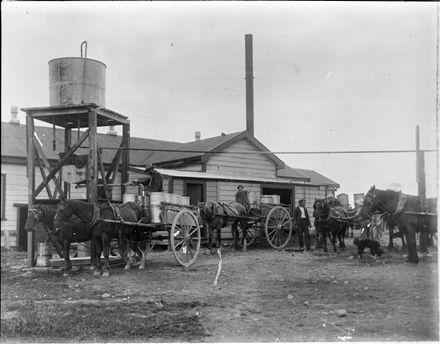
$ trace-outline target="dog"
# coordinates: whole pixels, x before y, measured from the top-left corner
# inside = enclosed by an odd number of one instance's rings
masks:
[[[380,246],[379,242],[369,239],[363,239],[355,238],[353,242],[357,247],[358,249],[358,257],[362,259],[363,253],[366,247],[370,249],[370,253],[374,256],[381,257],[381,256],[384,252],[382,248]]]

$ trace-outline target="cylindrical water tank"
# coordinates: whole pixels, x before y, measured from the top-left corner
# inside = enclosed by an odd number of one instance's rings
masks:
[[[49,102],[50,106],[71,105],[94,103],[101,107],[105,107],[105,93],[106,71],[106,65],[99,61],[91,59],[79,57],[66,57],[53,59],[48,62],[49,66]]]

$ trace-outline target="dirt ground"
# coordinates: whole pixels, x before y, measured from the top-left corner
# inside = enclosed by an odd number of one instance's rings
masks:
[[[402,252],[388,252],[379,260],[365,253],[363,260],[356,257],[352,239],[348,239],[346,249],[335,254],[297,252],[294,246],[279,252],[264,245],[257,245],[244,252],[222,249],[221,271],[216,286],[213,285],[219,266],[219,256],[205,254],[204,249],[192,268],[185,269],[177,265],[170,251],[149,253],[147,270],[133,269],[127,272],[120,267],[112,268],[110,277],[96,277],[85,267],[65,278],[61,271],[31,270],[21,268],[25,253],[2,251],[1,308],[2,342],[191,342],[236,342],[381,341],[439,341],[438,250],[433,248],[428,256],[421,257],[419,265],[407,264]]]

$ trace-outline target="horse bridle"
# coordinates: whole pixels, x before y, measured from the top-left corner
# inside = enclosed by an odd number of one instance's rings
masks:
[[[211,203],[209,207],[210,209],[211,207],[210,212],[210,216],[208,217],[206,217],[206,211],[208,208],[208,206],[207,208],[205,204],[205,208],[204,206],[203,211],[204,217],[206,221],[211,221],[215,218],[214,203]]]
[[[330,206],[323,201],[319,201],[319,207],[318,209],[320,210],[319,215],[319,221],[326,221],[329,219],[330,215]],[[326,210],[328,211],[325,211],[325,206],[326,204],[328,208]]]
[[[388,205],[382,201],[377,201],[376,198],[376,193],[375,193],[371,196],[369,196],[364,199],[364,203],[366,200],[371,206],[369,215],[376,214],[382,214],[382,215],[387,213],[392,214],[396,214],[399,202],[398,201],[395,208],[393,211],[389,209]]]
[[[37,223],[41,223],[43,218],[44,218],[44,215],[42,210],[38,208],[31,208],[29,211],[32,215],[35,222]]]

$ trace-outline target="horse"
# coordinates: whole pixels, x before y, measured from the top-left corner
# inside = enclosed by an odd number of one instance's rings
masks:
[[[398,226],[401,231],[405,234],[408,250],[408,255],[407,262],[417,264],[418,260],[416,237],[416,232],[429,233],[435,233],[437,230],[437,214],[428,212],[426,206],[426,199],[416,196],[403,194],[392,190],[380,190],[372,186],[365,196],[363,204],[360,211],[360,215],[369,215],[375,213],[379,213],[386,214],[392,223]]]
[[[336,238],[339,242],[339,248],[345,248],[345,237],[349,223],[339,220],[339,211],[335,208],[338,207],[337,203],[333,203],[326,199],[315,199],[313,206],[314,210],[313,215],[315,219],[315,228],[317,228],[318,242],[317,248],[322,248],[324,252],[327,252],[327,236],[329,237],[333,246],[333,251],[336,252]]]
[[[70,258],[70,246],[72,242],[84,242],[92,240],[92,233],[78,217],[73,216],[58,226],[58,230],[55,229],[54,220],[57,210],[52,208],[46,207],[41,205],[37,205],[29,210],[27,221],[24,228],[28,231],[34,230],[36,224],[40,223],[44,226],[49,239],[53,242],[54,246],[61,258],[65,258],[65,269],[68,273],[72,268],[72,264]],[[92,255],[91,260],[92,263],[91,270],[95,269],[94,262],[95,264],[93,241],[91,251]]]
[[[203,222],[208,225],[209,237],[209,246],[211,254],[213,253],[212,247],[213,231],[215,230],[217,234],[216,245],[217,249],[221,248],[221,228],[226,227],[230,222],[231,224],[230,218],[235,218],[232,222],[232,231],[235,249],[239,249],[239,235],[237,225],[241,225],[242,234],[244,242],[247,240],[246,235],[247,222],[239,216],[246,216],[246,207],[238,202],[227,203],[213,202],[207,202],[200,206],[200,214]],[[245,249],[245,245],[243,245],[243,249]]]
[[[93,241],[95,245],[95,256],[96,266],[95,275],[100,275],[102,269],[103,276],[109,276],[109,262],[110,240],[114,238],[119,239],[119,246],[121,258],[125,264],[125,269],[130,269],[130,262],[126,262],[126,245],[129,240],[139,236],[142,231],[136,233],[134,227],[129,225],[125,226],[122,222],[139,222],[142,216],[142,208],[137,202],[128,202],[118,206],[102,205],[98,205],[91,203],[78,200],[62,200],[58,206],[54,222],[56,228],[68,219],[75,215],[81,219],[92,233]],[[145,249],[139,269],[145,268]],[[104,267],[101,267],[101,253],[104,252]],[[121,223],[113,223],[107,222],[104,220],[119,220]]]

